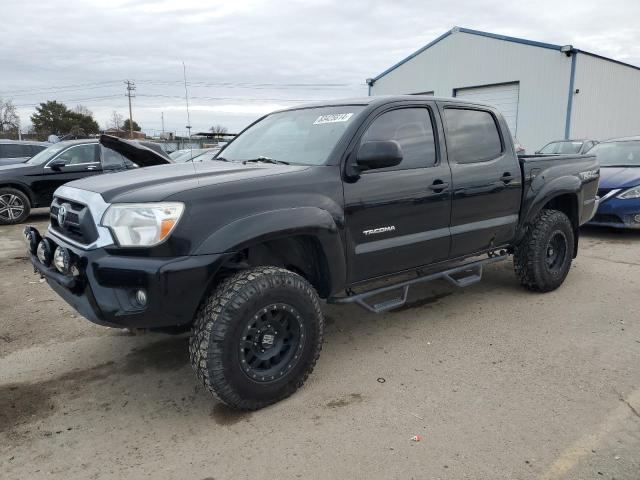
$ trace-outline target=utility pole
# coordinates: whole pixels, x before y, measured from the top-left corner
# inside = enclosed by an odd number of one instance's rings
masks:
[[[164,112],[161,112],[162,131],[162,138],[164,139],[165,134],[164,117]]]
[[[183,61],[183,71],[184,81],[185,93],[186,105],[188,122],[186,127],[188,131],[189,141],[190,149],[191,147],[191,126],[189,108],[189,103],[187,86],[186,73],[186,67]]]
[[[131,101],[132,91],[135,91],[135,84],[133,81],[125,80],[126,87],[128,99],[129,109],[129,128],[130,138],[133,139],[133,127],[132,110]]]

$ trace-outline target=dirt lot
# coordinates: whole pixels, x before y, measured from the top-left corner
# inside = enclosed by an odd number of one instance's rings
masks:
[[[461,291],[438,282],[415,290],[411,305],[378,317],[354,307],[325,307],[328,329],[320,362],[306,386],[292,398],[256,413],[236,413],[215,402],[196,382],[187,359],[186,338],[151,334],[133,337],[121,331],[94,326],[79,316],[34,275],[26,259],[18,227],[0,227],[0,477],[4,479],[49,478],[186,478],[199,479],[253,478],[588,479],[640,479],[640,234],[590,230],[583,233],[581,251],[563,288],[546,295],[532,294],[518,287],[509,262],[489,267],[482,283]],[[47,216],[42,213],[31,220],[44,229]],[[412,442],[413,435],[423,435],[422,442]]]

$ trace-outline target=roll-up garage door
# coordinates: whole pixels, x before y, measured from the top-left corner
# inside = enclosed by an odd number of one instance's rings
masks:
[[[519,82],[513,82],[513,83],[464,88],[455,89],[455,97],[464,98],[470,101],[477,101],[487,103],[496,107],[504,116],[513,136],[517,135],[518,102],[519,98]]]

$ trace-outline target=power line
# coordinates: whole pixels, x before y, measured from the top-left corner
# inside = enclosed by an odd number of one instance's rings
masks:
[[[105,85],[118,83],[121,81],[106,81],[102,82],[96,82],[80,84],[72,84],[55,86],[41,87],[31,87],[26,89],[14,90],[3,90],[1,94],[7,95],[9,94],[13,96],[22,96],[23,92],[26,94],[44,92],[44,91],[77,88],[78,90],[87,89],[99,88]]]
[[[192,87],[218,87],[241,88],[257,89],[268,88],[296,88],[318,90],[326,89],[360,87],[365,84],[333,83],[285,83],[265,82],[261,83],[241,82],[221,82],[191,81],[186,84]],[[26,89],[12,90],[3,90],[2,94],[6,96],[27,96],[32,94],[45,93],[55,93],[85,90],[91,90],[101,88],[106,85],[115,85],[121,82],[120,81],[108,81],[79,84],[72,84],[42,87],[31,87]],[[162,86],[179,85],[184,82],[180,80],[141,80],[137,83]]]
[[[86,101],[94,101],[99,100],[110,99],[120,97],[122,97],[122,94],[116,94],[103,96],[80,98],[61,100],[54,100],[61,103],[81,102]],[[18,108],[23,108],[39,106],[40,104],[46,102],[37,102],[39,103],[27,104],[20,104],[14,105]]]

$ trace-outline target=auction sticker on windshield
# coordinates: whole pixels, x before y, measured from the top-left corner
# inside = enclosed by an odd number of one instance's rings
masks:
[[[342,113],[340,114],[329,114],[320,116],[314,121],[314,125],[330,123],[346,122],[355,114],[351,113]]]

